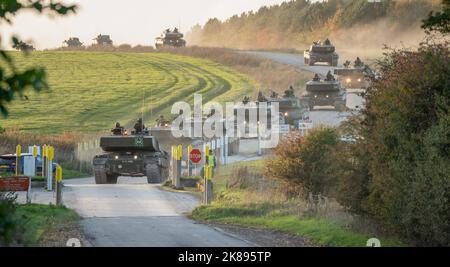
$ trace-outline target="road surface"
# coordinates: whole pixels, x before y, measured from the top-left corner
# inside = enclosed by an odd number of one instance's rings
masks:
[[[148,185],[145,178],[120,177],[117,185],[95,185],[93,177],[87,178],[65,180],[63,199],[66,206],[75,210],[82,216],[82,227],[89,242],[94,246],[147,246],[156,247],[160,246],[191,247],[196,246],[203,247],[216,246],[231,247],[255,245],[234,235],[228,234],[220,229],[197,223],[187,218],[184,214],[190,211],[199,204],[198,198],[190,194],[170,192],[162,189],[157,185]],[[53,193],[34,190],[32,198],[32,203],[46,203],[53,202]]]

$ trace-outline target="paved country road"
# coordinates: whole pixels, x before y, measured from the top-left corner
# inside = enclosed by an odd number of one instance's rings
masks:
[[[161,189],[159,185],[148,185],[145,178],[120,177],[118,185],[96,185],[93,178],[88,178],[65,180],[63,199],[66,206],[76,210],[82,217],[82,228],[89,242],[94,246],[162,246],[189,247],[198,246],[202,247],[215,246],[231,247],[240,246],[250,246],[255,245],[234,235],[228,234],[218,228],[194,222],[183,214],[190,211],[200,203],[196,197],[186,193],[171,192]],[[49,203],[52,198],[53,193],[34,190],[32,203]]]

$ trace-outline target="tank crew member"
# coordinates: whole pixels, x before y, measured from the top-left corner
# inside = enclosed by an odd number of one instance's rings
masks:
[[[116,121],[115,128],[114,128],[110,131],[114,134],[112,135],[123,135],[124,129],[120,124],[121,123],[117,122]]]
[[[145,130],[145,125],[143,123],[142,118],[139,118],[135,124],[134,126],[135,132],[136,134],[141,133],[143,133],[144,128]]]
[[[295,97],[294,92],[293,86],[291,84],[288,89],[288,90],[285,91],[284,96],[286,98]]]
[[[313,81],[320,81],[320,76],[316,73],[313,78]]]
[[[324,41],[324,45],[330,46],[331,44],[330,40],[328,38]]]
[[[267,102],[267,99],[266,98],[260,90],[258,93],[258,102]]]
[[[158,119],[156,120],[157,122],[157,126],[160,127],[165,126],[166,122],[166,121],[163,115],[160,115]]]
[[[274,91],[271,91],[270,98],[275,98],[273,99],[278,98],[278,93]]]
[[[357,67],[363,67],[364,65],[360,58],[358,56],[354,62],[354,66]]]
[[[242,103],[245,105],[249,103],[250,101],[250,97],[248,96],[244,96]]]
[[[335,78],[334,77],[331,73],[331,71],[328,71],[327,76],[326,74],[326,79],[324,80],[329,81],[335,81]]]
[[[346,61],[345,62],[343,65],[345,68],[349,68],[351,64],[352,63],[348,60]]]

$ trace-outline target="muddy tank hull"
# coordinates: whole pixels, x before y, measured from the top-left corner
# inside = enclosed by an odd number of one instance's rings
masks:
[[[329,53],[321,53],[311,52],[307,50],[307,51],[304,52],[304,64],[309,66],[313,66],[318,63],[326,63],[331,66],[336,67],[338,64],[339,56],[335,52]]]

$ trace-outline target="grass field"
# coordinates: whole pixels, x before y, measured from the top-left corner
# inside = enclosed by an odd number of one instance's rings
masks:
[[[17,64],[21,68],[31,66],[41,66],[47,68],[51,90],[40,93],[28,92],[28,100],[17,100],[8,106],[11,115],[6,119],[0,119],[0,124],[4,127],[17,127],[26,132],[40,133],[89,132],[108,131],[117,120],[129,126],[142,112],[143,95],[145,95],[144,111],[147,124],[152,124],[159,114],[169,115],[172,104],[178,101],[188,101],[192,106],[194,93],[202,93],[204,102],[212,100],[219,101],[233,100],[238,101],[245,95],[253,92],[259,86],[256,81],[230,68],[208,60],[163,53],[114,53],[92,52],[63,52],[49,51],[47,52],[34,52],[26,57],[19,53],[13,53]]]

